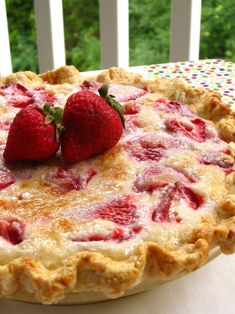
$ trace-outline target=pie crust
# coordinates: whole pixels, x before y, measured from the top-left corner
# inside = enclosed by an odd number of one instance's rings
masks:
[[[19,255],[12,246],[4,240],[0,241],[0,293],[2,297],[48,304],[63,302],[91,302],[123,296],[139,292],[157,284],[178,278],[197,269],[207,262],[216,247],[226,254],[235,252],[235,171],[226,175],[216,166],[210,168],[205,174],[202,166],[200,176],[210,175],[210,179],[203,186],[213,200],[209,214],[205,209],[205,214],[200,214],[193,226],[177,224],[177,232],[170,222],[166,222],[166,228],[172,228],[172,238],[161,239],[161,243],[152,240],[150,235],[147,240],[131,241],[125,248],[125,255],[115,251],[116,243],[110,244],[107,250],[99,249],[102,245],[102,241],[90,248],[74,252],[74,247],[70,247],[70,254],[64,254],[63,238],[59,236],[75,230],[79,226],[70,219],[57,217],[48,230],[45,226],[34,235],[36,239],[28,249],[26,240],[19,244],[21,251],[25,250],[32,253]],[[66,92],[88,79],[99,83],[132,86],[148,92],[147,96],[141,100],[140,105],[153,105],[155,98],[163,98],[169,101],[176,101],[187,106],[201,118],[217,129],[220,136],[226,142],[230,152],[229,158],[234,160],[235,152],[235,116],[228,105],[224,104],[219,93],[198,88],[191,88],[176,79],[163,79],[147,80],[139,75],[127,72],[119,68],[111,68],[102,72],[93,78],[86,78],[73,66],[65,66],[58,69],[38,75],[29,71],[16,73],[9,76],[0,78],[0,87],[12,83],[19,83],[28,88],[46,86],[57,94]],[[118,146],[103,154],[102,165],[107,169],[112,166],[114,176],[119,176],[119,181],[128,173],[129,163],[118,158]],[[25,210],[30,222],[38,218],[43,210],[39,196],[38,203],[30,204]],[[174,155],[170,156],[172,164],[184,167],[191,166],[194,157],[190,155],[185,157],[181,154],[181,159],[174,160]],[[0,197],[0,205],[3,213],[12,211],[4,202],[3,197]],[[146,125],[144,121],[139,121],[147,132],[152,132],[151,123]],[[54,199],[48,201],[50,208],[45,212],[49,215],[53,206]],[[61,207],[68,207],[72,199],[71,195]],[[176,244],[172,244],[175,234],[177,234],[178,239]],[[90,201],[89,196],[84,192],[83,197]],[[5,112],[0,107],[0,116]],[[92,195],[94,201],[98,201],[95,195]],[[12,209],[13,217],[17,212]],[[11,205],[16,201],[13,197]],[[105,228],[110,226],[105,224]]]

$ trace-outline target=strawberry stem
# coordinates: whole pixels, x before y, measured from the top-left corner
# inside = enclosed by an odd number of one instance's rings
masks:
[[[119,115],[122,122],[124,129],[125,127],[125,119],[123,114],[123,110],[121,104],[114,99],[116,97],[113,95],[108,95],[108,85],[104,84],[98,91],[100,96],[105,99],[108,104],[113,108],[116,110]]]
[[[45,116],[45,124],[49,124],[52,123],[55,125],[56,129],[56,140],[59,141],[60,135],[64,128],[61,124],[61,123],[63,116],[63,110],[59,107],[53,107],[48,103],[46,103],[43,108],[43,112]]]

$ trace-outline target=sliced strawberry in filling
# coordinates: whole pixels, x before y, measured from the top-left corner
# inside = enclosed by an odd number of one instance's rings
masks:
[[[1,219],[0,217],[0,237],[4,238],[7,241],[14,245],[21,243],[23,241],[24,237],[25,224],[21,221],[19,219],[15,218]]]
[[[1,130],[8,131],[9,130],[11,123],[11,121],[7,120],[5,121],[0,121],[0,132]]]
[[[186,203],[189,208],[196,210],[202,205],[204,200],[203,197],[197,194],[191,189],[178,182],[174,183],[176,184],[172,184],[167,187],[161,199],[157,205],[153,210],[152,215],[152,220],[155,222],[180,222],[182,219],[178,214],[176,210],[177,208],[177,204],[183,199]]]
[[[34,103],[34,98],[32,93],[25,87],[18,83],[12,83],[1,87],[0,88],[0,95],[1,95],[6,98],[7,103],[15,107],[19,108],[23,108],[29,105]]]
[[[41,105],[39,104],[43,105],[46,103],[50,103],[52,106],[55,105],[56,102],[58,102],[58,100],[54,93],[54,92],[47,90],[43,87],[36,87],[31,90],[32,94],[33,94],[34,100],[35,103]]]
[[[174,118],[170,118],[165,121],[166,130],[169,132],[182,134],[191,139],[198,142],[205,142],[207,138],[206,133],[206,123],[202,120],[198,118],[192,119],[188,119],[184,118],[180,119]]]
[[[53,189],[57,192],[61,193],[65,193],[72,190],[76,190],[78,191],[82,189],[85,189],[88,183],[93,177],[95,174],[96,176],[96,170],[92,168],[81,170],[76,171],[71,169],[72,168],[64,168],[60,167],[54,172],[48,174],[45,178],[45,183],[52,186]]]
[[[138,88],[133,86],[123,85],[114,85],[110,84],[109,87],[109,94],[114,95],[116,100],[120,102],[127,102],[133,100],[137,100],[135,99],[139,98],[147,93],[147,91],[143,89]]]
[[[85,80],[80,86],[81,90],[89,90],[95,92],[97,92],[99,88],[104,84],[93,81],[89,80]]]
[[[92,215],[93,218],[98,219],[102,219],[111,221],[121,226],[129,226],[134,224],[138,217],[136,212],[137,208],[133,201],[132,197],[130,196],[124,196],[126,197],[115,199],[113,200],[96,208]]]
[[[153,106],[153,108],[164,112],[166,113],[170,113],[174,114],[178,113],[183,116],[191,117],[195,117],[195,113],[191,110],[185,105],[183,105],[180,103],[176,101],[167,101],[166,99],[162,98],[161,98],[157,100],[156,101]]]
[[[125,125],[124,134],[122,135],[126,136],[124,135],[132,133],[136,131],[137,131],[137,129],[141,127],[138,117],[138,115],[132,114],[128,114],[126,115],[125,116]]]
[[[127,141],[125,145],[126,150],[133,156],[140,161],[148,161],[146,160],[158,161],[162,158],[168,156],[171,152],[175,152],[188,149],[192,146],[185,141],[171,137],[164,136],[156,133],[152,133],[136,139],[131,141]]]
[[[13,173],[4,166],[5,165],[0,163],[0,190],[2,190],[6,188],[14,183],[15,183],[16,179]]]
[[[106,235],[95,233],[94,234],[81,237],[73,237],[72,240],[75,241],[85,242],[94,241],[118,241],[118,242],[129,239],[142,230],[142,226],[138,222],[137,206],[136,205],[133,196],[129,195],[114,199],[109,202],[98,205],[92,210],[92,208],[86,218],[93,219],[100,219],[110,221],[117,225],[112,231],[108,231]]]
[[[134,100],[142,96],[147,93],[147,91],[133,86],[121,85],[114,85],[110,84],[109,86],[108,93],[109,94],[113,95],[117,101],[122,102],[127,102],[131,100]],[[89,90],[95,92],[99,91],[97,90],[104,84],[96,82],[87,80],[80,85],[81,90]]]
[[[204,164],[207,165],[213,165],[217,166],[227,174],[231,173],[233,170],[234,163],[234,159],[228,154],[225,153],[227,152],[215,151],[208,151],[208,152],[204,154],[199,158],[199,162]]]
[[[123,111],[124,114],[127,115],[132,115],[136,114],[140,112],[140,108],[134,101],[130,101],[130,102],[125,103],[122,105]]]
[[[29,90],[29,89],[18,83],[14,83],[1,87],[0,88],[0,95],[2,95],[6,100],[8,104],[18,108],[23,108],[31,104],[42,104],[49,103],[53,105],[54,105],[57,100],[54,93],[51,91],[46,90],[45,87],[36,87]]]
[[[193,190],[186,186],[180,185],[179,189],[179,193],[180,197],[184,199],[187,203],[191,209],[196,210],[202,205],[204,201],[204,197],[194,192]]]
[[[112,231],[105,235],[97,234],[96,233],[92,235],[80,237],[73,237],[72,240],[76,242],[89,242],[106,241],[117,241],[119,242],[125,239],[126,240],[128,240],[131,236],[129,232],[127,233],[124,229],[120,228],[116,228]]]
[[[162,165],[158,165],[149,168],[143,173],[137,176],[136,180],[134,181],[133,188],[136,192],[141,192],[145,191],[150,193],[157,189],[162,189],[171,184],[179,181],[185,184],[189,184],[193,182],[195,182],[190,177],[183,174],[183,173],[176,170],[172,168]]]
[[[166,149],[169,145],[168,141],[165,139],[159,138],[159,139],[152,142],[146,136],[144,137],[136,140],[132,142],[128,142],[126,145],[127,150],[135,157],[139,160],[143,161],[148,160],[152,160],[157,161],[161,159],[165,154]]]

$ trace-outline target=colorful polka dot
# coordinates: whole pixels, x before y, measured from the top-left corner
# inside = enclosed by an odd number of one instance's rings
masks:
[[[222,95],[223,101],[235,105],[235,64],[231,62],[227,62],[219,59],[211,60],[201,60],[193,62],[192,61],[154,65],[149,66],[141,67],[141,74],[147,78],[161,77],[174,78],[178,78],[185,82],[189,85],[193,87],[203,87],[210,90],[214,90],[218,92]]]

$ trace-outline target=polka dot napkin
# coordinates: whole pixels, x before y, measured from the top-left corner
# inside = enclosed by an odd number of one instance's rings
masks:
[[[163,64],[144,66],[142,67],[143,73],[145,77],[150,79],[156,76],[160,77],[173,78],[177,78],[190,85],[194,87],[201,87],[219,92],[222,96],[223,101],[229,104],[235,111],[235,63],[229,62],[222,60],[216,60],[213,59],[209,60],[202,60],[191,62],[182,62]]]

